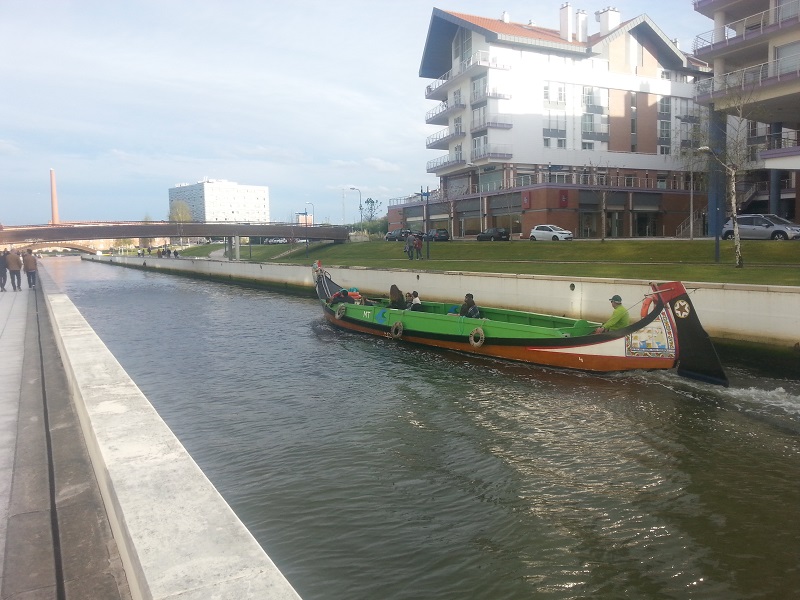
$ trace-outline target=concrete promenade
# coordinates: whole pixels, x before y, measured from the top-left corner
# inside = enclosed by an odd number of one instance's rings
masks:
[[[53,334],[40,290],[29,290],[23,276],[23,291],[14,293],[9,282],[6,293],[0,293],[0,466],[0,595],[4,599],[58,599],[63,598],[128,599],[131,595],[66,383],[63,366],[53,339]]]
[[[181,600],[240,599],[299,600],[299,596],[220,495],[65,294],[60,292],[41,264],[39,289],[0,292],[0,541],[0,599],[5,600],[63,600],[170,599]]]

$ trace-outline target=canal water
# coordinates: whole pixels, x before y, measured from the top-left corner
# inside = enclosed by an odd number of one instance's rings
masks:
[[[332,330],[315,300],[63,258],[44,261],[47,268],[295,588],[305,600],[371,599],[684,598],[795,598],[800,596],[800,387],[798,379],[766,377],[740,365],[726,365],[733,385],[725,389],[683,379],[667,372],[599,376],[483,360]]]

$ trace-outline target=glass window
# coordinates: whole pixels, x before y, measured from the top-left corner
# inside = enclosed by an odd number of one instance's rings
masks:
[[[557,141],[557,148],[560,149],[566,149],[566,138],[558,138]]]
[[[545,137],[544,139],[543,137],[543,144],[545,148],[550,148],[551,146],[551,140],[549,137]]]

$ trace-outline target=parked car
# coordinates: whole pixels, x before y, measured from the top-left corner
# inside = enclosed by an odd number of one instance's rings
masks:
[[[510,235],[508,231],[504,228],[489,228],[484,231],[480,232],[476,237],[477,241],[494,241],[501,240],[510,241]]]
[[[540,240],[545,241],[573,240],[573,233],[558,226],[550,224],[543,224],[532,227],[529,238],[532,241]]]
[[[800,226],[774,214],[751,214],[737,216],[740,239],[766,239],[781,240],[800,239]],[[731,218],[723,226],[722,239],[733,239],[733,223]]]
[[[448,230],[441,228],[436,229],[431,229],[423,236],[423,240],[438,241],[450,241],[450,236]]]
[[[385,234],[385,241],[405,241],[410,233],[418,237],[423,237],[423,232],[417,230],[403,229],[396,229],[390,231]]]

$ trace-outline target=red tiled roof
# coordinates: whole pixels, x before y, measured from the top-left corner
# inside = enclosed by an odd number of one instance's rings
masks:
[[[455,17],[492,32],[499,34],[521,37],[551,42],[570,43],[579,46],[586,46],[586,44],[572,41],[568,42],[560,37],[559,31],[536,26],[510,22],[506,23],[499,19],[493,19],[449,11],[442,11]]]

